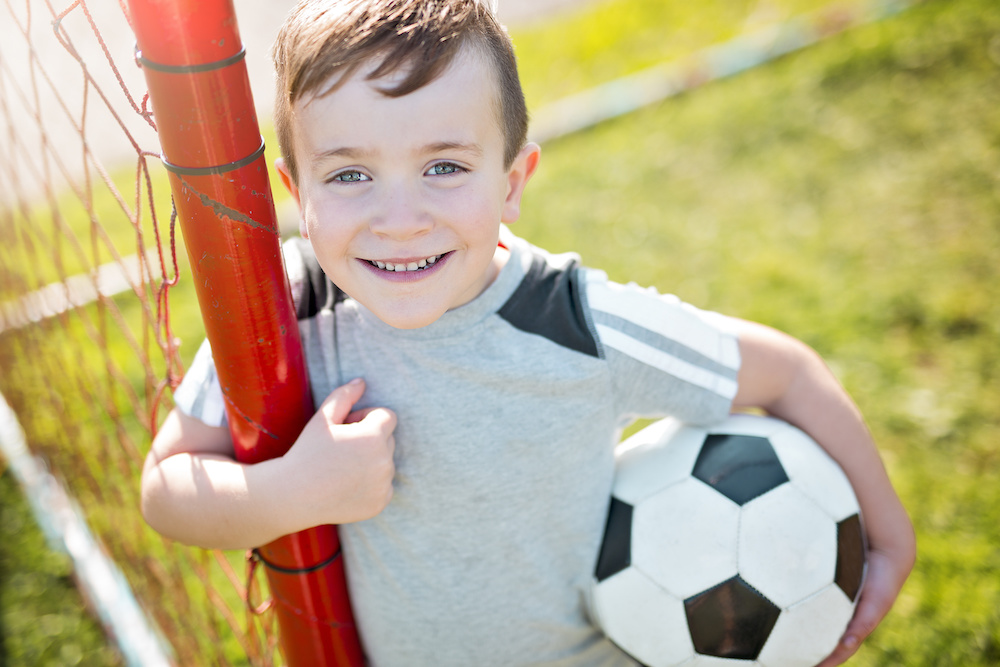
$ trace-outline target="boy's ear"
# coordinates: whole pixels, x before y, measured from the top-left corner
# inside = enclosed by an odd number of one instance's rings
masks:
[[[283,158],[277,158],[275,161],[275,167],[279,175],[281,182],[291,195],[295,202],[299,210],[299,221],[300,233],[304,238],[308,238],[308,234],[305,225],[298,188],[291,176],[288,166]]]
[[[506,197],[501,217],[501,221],[505,223],[513,223],[519,218],[521,199],[526,185],[537,168],[540,157],[540,147],[535,143],[529,142],[519,153],[515,159],[507,175],[508,184]]]
[[[286,162],[283,158],[277,158],[275,161],[275,167],[283,184],[292,196],[296,203],[300,205],[298,188],[292,178]]]

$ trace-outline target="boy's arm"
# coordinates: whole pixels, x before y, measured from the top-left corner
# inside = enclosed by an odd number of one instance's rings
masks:
[[[861,506],[869,543],[867,576],[855,614],[836,650],[820,665],[830,667],[846,661],[889,611],[915,561],[915,540],[911,522],[892,486],[872,438],[857,408],[818,355],[803,343],[762,325],[738,321],[742,363],[738,378],[739,388],[733,407],[757,407],[806,431],[840,464],[852,484]]]
[[[382,408],[351,412],[364,391],[364,383],[356,380],[333,391],[284,456],[254,464],[237,463],[228,429],[210,426],[175,409],[168,416],[154,440],[142,473],[142,512],[148,524],[168,538],[207,548],[238,549],[255,547],[285,535],[317,525],[357,521],[376,515],[390,502],[392,490],[395,414]]]

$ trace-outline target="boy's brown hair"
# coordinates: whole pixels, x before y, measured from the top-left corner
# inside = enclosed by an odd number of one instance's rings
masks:
[[[378,63],[366,78],[374,81],[400,70],[404,75],[400,83],[378,90],[389,97],[401,97],[430,83],[447,68],[461,48],[470,46],[490,63],[496,74],[497,98],[494,103],[498,124],[505,142],[504,154],[505,168],[509,168],[526,141],[527,113],[510,38],[483,0],[303,0],[293,9],[278,35],[272,52],[277,82],[274,120],[280,146],[292,180],[297,182],[298,172],[292,148],[294,104],[307,95],[323,96],[334,91],[365,63]]]

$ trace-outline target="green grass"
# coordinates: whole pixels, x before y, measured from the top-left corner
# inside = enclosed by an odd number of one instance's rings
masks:
[[[182,663],[219,651],[238,660],[242,652],[232,630],[218,628],[223,618],[212,609],[193,568],[205,557],[201,552],[166,543],[142,522],[139,512],[139,477],[142,458],[149,446],[149,426],[140,415],[150,407],[145,399],[148,383],[164,376],[164,364],[153,346],[146,350],[152,361],[152,376],[121,332],[127,330],[141,344],[143,313],[136,298],[118,297],[123,328],[109,318],[110,309],[95,304],[31,329],[4,333],[0,349],[0,390],[16,410],[34,452],[45,457],[63,478],[85,512],[90,525],[131,582],[138,598],[173,641]],[[174,333],[196,344],[202,335],[196,301],[191,294],[173,304]],[[40,609],[70,595],[66,582],[51,572],[53,561],[40,560],[38,576],[47,576],[55,585],[31,589]],[[0,554],[11,553],[12,571],[27,570],[24,576],[34,576],[29,567],[32,561],[15,558],[31,535],[16,532],[0,546]],[[234,588],[205,562],[214,589],[232,609],[242,606]],[[31,616],[21,618],[18,631],[43,647],[48,640],[57,650],[60,637],[27,633]],[[2,598],[0,613],[13,617],[24,606],[14,598]],[[130,393],[138,397],[139,409],[135,411]],[[79,604],[74,611],[82,618],[87,615]],[[21,640],[12,642],[15,650],[23,646]]]
[[[751,2],[747,0],[708,0],[696,3],[668,2],[661,0],[617,0],[597,3],[586,11],[560,19],[557,24],[546,23],[512,31],[522,79],[529,108],[536,109],[542,104],[663,62],[682,57],[750,30],[829,5],[828,0],[771,0],[767,2]],[[861,0],[845,0],[844,7],[858,7]]]
[[[553,251],[577,250],[588,264],[607,270],[614,279],[654,285],[699,305],[773,325],[807,341],[823,354],[861,406],[882,448],[890,473],[918,528],[918,564],[893,611],[852,665],[986,666],[1000,662],[1000,357],[1000,115],[1000,6],[993,0],[938,0],[763,67],[544,146],[541,169],[529,187],[515,232]],[[615,0],[557,22],[514,32],[531,107],[733,35],[747,25],[821,6],[818,2],[684,4],[649,0]],[[174,326],[188,361],[202,338],[189,279],[173,293]],[[126,506],[112,511],[98,499],[88,511],[106,536],[136,518]],[[38,559],[57,574],[36,592],[39,604],[66,592],[65,566]],[[142,372],[133,370],[131,347],[111,335],[109,344],[130,382],[142,387]],[[142,529],[129,549],[159,557],[173,552]],[[47,344],[61,350],[90,334],[76,322],[71,337],[54,333]],[[100,377],[102,360],[84,357],[80,377]],[[64,350],[46,365],[71,367],[80,354]],[[238,662],[238,650],[227,630],[219,629],[228,659]],[[54,441],[60,430],[40,419],[35,431]],[[8,593],[0,593],[2,618],[16,614]],[[139,321],[135,305],[120,301],[127,322]],[[133,470],[115,479],[134,490],[138,477]],[[2,554],[21,551],[18,532],[10,540]],[[140,582],[139,590],[156,599],[156,582]],[[87,483],[77,480],[73,491],[88,500]],[[43,633],[34,635],[39,651],[47,650]],[[69,223],[85,234],[90,221]],[[129,244],[128,231],[115,242]],[[69,404],[51,409],[80,410]]]
[[[148,203],[146,184],[142,184],[142,203],[137,206],[135,189],[136,165],[127,165],[116,170],[110,177],[114,191],[94,174],[89,192],[81,180],[76,186],[34,201],[12,200],[14,192],[0,202],[0,208],[10,243],[0,246],[0,261],[5,279],[0,285],[0,299],[21,293],[26,288],[33,289],[88,270],[93,266],[113,261],[114,255],[125,256],[137,253],[140,241],[146,249],[155,248],[155,235]],[[170,198],[166,173],[155,159],[147,159],[159,217],[157,221],[166,240],[169,226]],[[139,210],[137,227],[130,221]]]
[[[78,665],[109,667],[122,664],[120,657],[107,643],[101,628],[84,610],[84,603],[73,582],[71,565],[68,556],[50,551],[42,533],[35,523],[10,470],[0,473],[0,665],[28,665],[40,667],[71,667]]]

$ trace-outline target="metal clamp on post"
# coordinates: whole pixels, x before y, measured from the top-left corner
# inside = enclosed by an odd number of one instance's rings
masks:
[[[253,163],[263,155],[265,150],[264,140],[262,136],[259,148],[248,156],[236,161],[216,166],[202,167],[184,167],[173,164],[167,161],[165,157],[161,155],[161,162],[167,170],[180,175],[187,175],[200,176],[217,175],[237,170]]]
[[[201,73],[225,68],[244,60],[246,53],[245,45],[241,45],[240,51],[229,57],[221,60],[205,63],[190,65],[169,65],[156,62],[143,57],[142,53],[137,44],[134,50],[136,63],[141,67],[151,69],[156,71],[177,74]]]
[[[339,547],[329,558],[314,565],[302,568],[288,568],[271,563],[264,558],[257,549],[251,549],[251,558],[256,561],[259,562],[269,569],[284,574],[305,574],[318,571],[334,563],[341,556],[341,550]]]

